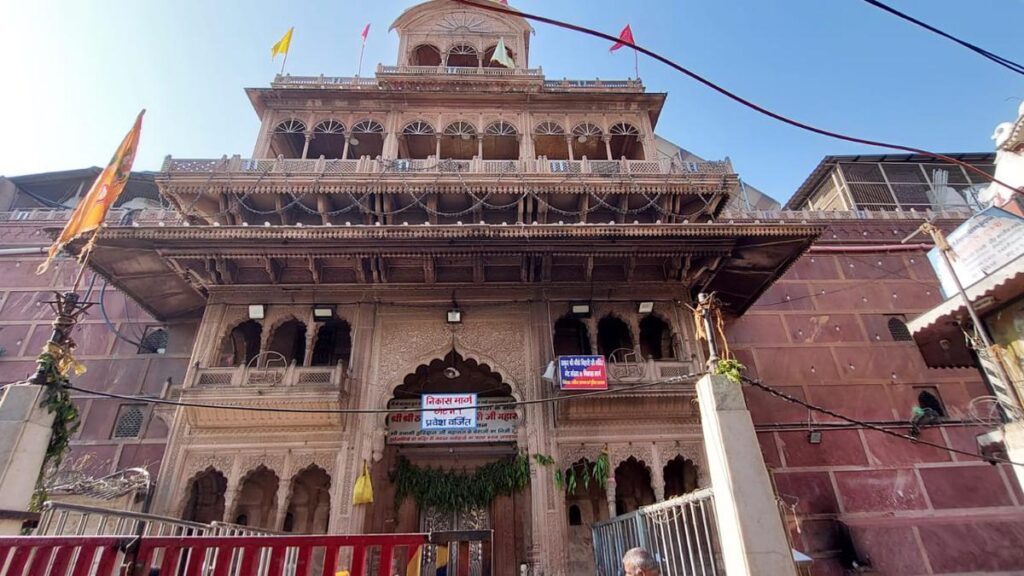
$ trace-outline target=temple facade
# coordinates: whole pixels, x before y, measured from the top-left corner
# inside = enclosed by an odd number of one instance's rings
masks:
[[[971,399],[989,394],[967,349],[916,344],[903,322],[942,300],[922,244],[898,245],[927,215],[949,230],[970,214],[967,204],[903,200],[892,185],[885,200],[867,201],[855,193],[854,157],[819,168],[784,212],[759,195],[752,203],[729,161],[704,161],[654,136],[666,94],[648,92],[639,80],[549,80],[530,61],[531,28],[525,19],[435,0],[404,11],[391,26],[401,39],[395,65],[379,65],[374,77],[277,76],[270,86],[246,90],[262,125],[251,158],[169,158],[151,179],[153,204],[123,209],[98,240],[91,266],[117,306],[79,329],[104,373],[86,373],[84,387],[177,400],[191,406],[149,406],[80,396],[85,422],[72,454],[94,454],[94,476],[141,464],[159,472],[153,513],[201,522],[220,521],[294,533],[378,533],[493,528],[495,574],[593,574],[592,524],[658,501],[711,486],[695,386],[708,358],[693,319],[697,295],[714,293],[724,313],[725,351],[770,386],[850,416],[909,432],[913,407],[938,401],[944,417],[920,432],[931,441],[968,449],[983,426],[970,419]],[[814,574],[835,574],[867,563],[883,574],[1006,572],[1024,569],[1024,496],[1006,468],[881,436],[747,388],[746,397],[793,547],[812,557]],[[449,511],[398,498],[395,473],[404,467],[468,473],[518,454],[531,456],[529,486],[476,507]],[[20,379],[45,337],[44,292],[70,282],[70,262],[40,284],[19,271],[3,277],[0,342],[18,354],[0,357],[1,373]],[[415,410],[424,394],[476,393],[486,425],[478,434],[423,433]],[[605,357],[610,391],[577,399],[550,379],[549,363],[573,354]],[[15,247],[40,244],[36,212],[12,205],[2,238]],[[119,330],[165,331],[139,347],[114,338],[107,324]],[[373,482],[374,502],[353,505],[353,488],[365,467]],[[565,481],[591,472],[598,461],[609,463],[604,482]],[[19,269],[31,270],[40,257],[28,251],[15,257]],[[929,170],[920,167],[919,190],[934,189]],[[511,69],[491,58],[504,45]]]

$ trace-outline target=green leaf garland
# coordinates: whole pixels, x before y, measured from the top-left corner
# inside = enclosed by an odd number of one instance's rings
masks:
[[[526,487],[530,479],[529,461],[527,456],[521,454],[487,464],[470,473],[434,468],[419,468],[403,457],[399,459],[397,466],[390,478],[396,488],[395,507],[399,507],[409,496],[422,508],[434,508],[444,512],[461,512],[488,506],[498,496],[510,496]]]

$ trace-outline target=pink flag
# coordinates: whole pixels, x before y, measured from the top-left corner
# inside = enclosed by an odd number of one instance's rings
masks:
[[[627,42],[631,44],[635,44],[633,36],[630,25],[628,23],[621,32],[619,36],[619,42],[615,43],[610,49],[610,52],[614,52],[627,44],[623,42]]]
[[[370,23],[367,23],[362,32],[361,35],[363,43],[365,43],[367,39],[370,27]]]

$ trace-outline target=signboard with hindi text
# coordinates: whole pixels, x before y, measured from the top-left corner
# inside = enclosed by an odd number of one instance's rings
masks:
[[[959,226],[947,236],[947,240],[955,255],[952,261],[952,267],[964,288],[968,288],[1006,264],[1024,255],[1024,220],[1016,215],[996,207],[990,207],[973,216]],[[932,248],[927,255],[939,279],[942,293],[947,299],[957,294],[956,283],[940,259],[937,248]]]
[[[605,357],[598,355],[584,355],[580,356],[558,356],[558,376],[561,390],[608,390],[608,384]]]
[[[389,403],[389,408],[403,411],[389,414],[387,428],[387,443],[393,445],[505,442],[513,442],[517,440],[517,428],[519,416],[514,406],[514,399],[510,397],[477,398],[476,427],[472,430],[448,429],[443,430],[431,429],[424,429],[421,423],[423,418],[422,402],[417,400],[394,400]]]
[[[421,426],[422,430],[474,430],[476,426],[476,409],[477,395],[473,393],[464,394],[422,394]]]

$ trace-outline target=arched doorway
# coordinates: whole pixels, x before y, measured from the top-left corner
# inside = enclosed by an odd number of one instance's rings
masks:
[[[586,459],[579,459],[563,472],[568,530],[568,574],[594,574],[596,570],[594,562],[592,524],[609,519],[609,513],[606,486],[593,477],[593,463]]]
[[[233,516],[229,519],[233,523],[261,528],[276,530],[281,527],[275,525],[275,517],[277,506],[277,493],[280,481],[276,473],[261,465],[246,475],[240,486]]]
[[[639,461],[635,457],[631,457],[617,465],[614,473],[615,479],[615,494],[616,516],[634,511],[640,507],[655,503],[655,495],[652,487],[651,472],[644,463]]]
[[[328,525],[330,513],[330,494],[331,478],[325,471],[317,466],[313,465],[297,473],[291,481],[291,495],[286,515],[284,519],[283,531],[301,534],[326,534],[328,530]]]
[[[306,325],[300,321],[293,318],[276,327],[270,337],[268,351],[281,355],[287,365],[294,363],[300,366],[305,362],[306,340]]]
[[[521,563],[527,562],[527,528],[529,523],[530,495],[528,486],[510,495],[497,495],[488,504],[451,510],[418,503],[415,496],[409,496],[396,508],[400,479],[394,479],[396,471],[410,467],[439,475],[473,476],[481,468],[515,458],[518,453],[516,442],[519,414],[509,403],[514,402],[511,385],[487,364],[454,351],[419,366],[403,378],[388,402],[388,408],[410,410],[388,415],[386,441],[381,460],[371,466],[375,496],[374,503],[368,507],[366,524],[371,532],[381,533],[488,529],[494,530],[493,555],[494,576],[515,576]],[[478,407],[476,411],[477,425],[472,431],[423,431],[419,409],[426,394],[476,394]],[[477,567],[486,564],[482,547],[475,544],[470,553],[471,573],[484,575]]]
[[[697,468],[691,460],[687,459],[680,455],[677,455],[665,465],[663,470],[665,486],[665,495],[666,499],[685,494],[696,490],[699,486],[699,477]]]
[[[185,505],[182,516],[184,520],[202,523],[209,523],[215,521],[222,521],[225,511],[225,495],[227,484],[227,480],[223,473],[213,468],[208,468],[193,477],[188,486],[188,498]]]

